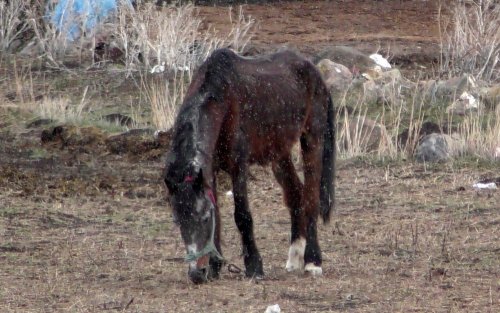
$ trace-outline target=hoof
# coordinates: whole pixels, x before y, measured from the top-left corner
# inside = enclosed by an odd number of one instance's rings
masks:
[[[321,267],[316,265],[312,263],[308,263],[305,267],[305,272],[310,274],[314,277],[317,277],[322,276],[323,272]]]

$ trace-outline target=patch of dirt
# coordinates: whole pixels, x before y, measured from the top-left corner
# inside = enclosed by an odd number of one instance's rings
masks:
[[[424,70],[436,65],[439,55],[439,36],[438,17],[449,15],[449,4],[453,1],[441,1],[441,13],[438,1],[413,1],[332,0],[328,1],[287,1],[264,4],[248,4],[242,6],[244,13],[254,18],[259,23],[251,46],[258,51],[271,51],[283,46],[294,47],[310,57],[327,47],[333,45],[345,45],[354,47],[366,53],[378,52],[389,57],[392,63],[399,67]],[[221,14],[221,8],[213,6],[202,6],[199,15],[204,18],[207,26],[210,25],[223,32],[230,30],[229,9],[226,9],[227,14]],[[233,7],[232,12],[234,18],[239,11]]]
[[[240,237],[234,222],[229,177],[219,174],[219,203],[222,215],[223,252],[228,264],[223,268],[220,280],[194,287],[188,280],[182,241],[170,214],[161,177],[168,134],[148,138],[143,146],[137,137],[109,137],[96,130],[66,127],[60,132],[53,128],[44,135],[50,139],[42,143],[42,133],[50,122],[32,123],[12,113],[6,105],[0,107],[0,305],[1,312],[97,312],[104,311],[151,312],[264,312],[267,306],[277,303],[284,312],[496,312],[500,310],[498,278],[500,274],[499,239],[499,190],[475,191],[471,184],[481,179],[498,179],[498,165],[459,161],[440,165],[414,164],[408,161],[339,160],[337,172],[337,207],[330,225],[320,225],[318,231],[324,259],[324,277],[316,278],[285,271],[290,229],[289,214],[282,200],[282,193],[269,168],[252,167],[249,188],[250,204],[254,219],[256,240],[264,260],[265,280],[254,281],[244,278],[238,268],[243,269]],[[258,20],[260,25],[253,46],[267,52],[286,42],[311,56],[330,44],[346,44],[370,52],[380,50],[416,66],[431,66],[437,48],[438,36],[436,21],[437,8],[434,1],[299,1],[244,5],[245,11]],[[76,86],[70,84],[60,90],[74,94],[83,94],[81,86],[89,86],[87,97],[106,109],[127,110],[126,97],[138,98],[134,83],[117,79],[109,80],[103,73],[92,73]],[[227,7],[200,7],[200,14],[222,31],[227,30]],[[61,75],[46,82],[54,88],[68,78]],[[117,149],[112,154],[109,144]]]

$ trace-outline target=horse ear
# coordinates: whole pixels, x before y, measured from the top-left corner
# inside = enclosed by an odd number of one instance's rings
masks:
[[[195,177],[193,185],[194,189],[197,190],[201,191],[204,189],[204,185],[203,174],[201,167],[196,174],[195,172]]]

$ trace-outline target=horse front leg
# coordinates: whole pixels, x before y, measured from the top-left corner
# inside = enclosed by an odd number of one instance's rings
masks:
[[[246,269],[245,273],[247,277],[262,277],[264,274],[263,270],[262,259],[256,245],[253,232],[253,220],[249,208],[247,193],[247,166],[244,162],[240,163],[238,161],[238,164],[232,172],[232,180],[234,201],[235,207],[234,216],[236,224],[241,235],[245,268]]]
[[[218,252],[222,254],[221,245],[220,243],[221,239],[221,224],[220,213],[218,205],[216,205],[215,208],[216,227],[214,239],[214,242]],[[211,271],[210,272],[210,279],[219,279],[219,274],[223,264],[223,260],[215,256],[211,256],[209,262]],[[215,196],[216,203],[218,203],[217,198],[217,187],[216,176],[215,174],[212,183],[212,187],[214,198]]]

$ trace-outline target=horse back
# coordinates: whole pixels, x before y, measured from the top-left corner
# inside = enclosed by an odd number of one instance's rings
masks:
[[[223,124],[220,133],[218,152],[220,158],[227,159],[234,153],[234,149],[245,149],[250,163],[264,164],[289,154],[294,144],[304,132],[317,132],[319,136],[326,121],[328,102],[328,93],[320,75],[312,63],[292,51],[284,51],[257,58],[248,58],[240,57],[230,50],[224,49],[215,52],[205,65],[202,89],[221,96],[215,97],[226,110]],[[230,159],[222,163],[230,163]],[[209,81],[211,86],[205,85]]]

